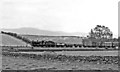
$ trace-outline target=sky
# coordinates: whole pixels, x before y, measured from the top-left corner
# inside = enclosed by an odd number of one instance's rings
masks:
[[[105,26],[110,28],[114,35],[118,35],[118,1],[120,1],[120,0],[0,0],[0,28],[16,28],[27,27],[31,27],[45,30],[54,31],[73,32],[79,32],[88,33],[91,31],[89,30],[93,28],[97,25],[105,25]]]

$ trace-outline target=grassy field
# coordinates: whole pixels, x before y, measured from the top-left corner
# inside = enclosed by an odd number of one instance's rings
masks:
[[[38,59],[30,59],[26,57],[22,57],[4,56],[3,54],[2,59],[2,70],[38,70],[42,69],[53,70],[118,70],[118,65],[116,64],[97,64],[89,63],[89,62],[87,63],[79,62],[75,61],[73,62],[68,62],[54,61],[42,59],[36,60]],[[56,55],[57,53],[57,55],[61,54],[59,55],[75,56],[89,56],[93,55],[100,56],[116,56],[118,55],[118,51],[114,50],[116,51],[61,51],[53,52],[49,51],[39,52],[18,52],[16,53],[29,54],[35,54],[39,55],[40,53],[40,55],[44,54],[48,54],[49,56],[49,54]]]
[[[104,63],[105,62],[101,59],[105,59],[103,57],[107,55],[102,56],[100,60],[102,61],[91,61],[90,63],[88,59],[91,58],[96,58],[96,60],[97,60],[97,57],[91,57],[87,55],[82,54],[83,57],[79,57],[81,56],[80,54],[79,56],[75,55],[76,57],[73,56],[72,52],[69,51],[70,54],[71,52],[71,55],[65,55],[62,53],[64,55],[59,55],[59,53],[53,52],[44,52],[40,53],[30,52],[32,53],[28,52],[6,52],[4,53],[3,51],[2,62],[2,69],[5,70],[22,70],[20,69],[24,70],[28,70],[41,69],[47,69],[62,70],[118,70],[118,64],[110,63]],[[117,60],[115,59],[117,58],[113,57],[117,55],[114,55],[112,58],[110,58],[106,57],[105,61],[108,58],[108,60],[112,59]],[[83,59],[83,61],[79,61],[79,59],[83,58],[81,59]],[[88,61],[83,62],[85,57],[85,60],[88,60]],[[78,54],[75,50],[74,53]],[[98,54],[99,55],[97,51],[96,54]],[[99,62],[103,62],[103,63],[99,63]],[[109,56],[111,57],[113,55]],[[83,52],[85,52],[84,50]],[[87,51],[86,53],[88,53]],[[99,56],[98,57],[99,59]]]
[[[47,53],[58,54],[62,55],[75,56],[118,56],[118,51],[64,51],[50,52],[45,51],[43,52],[19,52],[19,53],[32,54],[38,54],[36,55],[41,54],[42,54],[46,52]]]
[[[45,52],[50,52],[51,53],[64,55],[79,56],[93,56],[91,55],[98,56],[118,56],[118,52],[120,52],[118,50],[114,50],[110,49],[109,50],[101,49],[100,50],[96,49],[90,49],[86,48],[88,49],[82,48],[84,49],[80,48],[82,49],[78,48],[36,48],[32,49],[29,47],[0,47],[0,49],[3,49],[3,51],[8,49],[8,50],[12,51],[17,50],[17,52],[21,53],[32,54],[41,54]],[[10,49],[13,48],[15,49]]]
[[[0,37],[1,35],[2,39],[0,39],[0,46],[26,46],[26,43],[21,40],[18,39],[8,35],[2,34],[0,34]]]
[[[53,61],[55,62],[44,60],[36,60],[32,59],[22,58],[16,57],[18,58],[13,57],[9,57],[3,56],[2,59],[2,69],[5,70],[27,70],[42,69],[57,70],[118,70],[118,66],[117,65],[105,64],[92,64],[88,63],[76,62],[68,63],[70,62],[65,62]]]
[[[73,48],[68,48],[62,47],[64,48],[58,47],[60,48],[55,47],[51,48],[53,47],[47,48],[49,47],[33,47],[35,48],[29,47],[8,47],[8,49],[11,48],[13,48],[19,51],[24,52],[37,52],[48,51],[52,51],[52,52],[56,51],[54,52],[59,51],[78,51],[76,52],[81,51],[95,51],[93,52],[98,51],[104,51],[102,52],[107,51],[105,52],[112,51],[119,51],[117,49],[111,48],[107,49],[103,48],[82,48],[84,47],[79,48],[71,47]],[[4,46],[3,49],[6,49]]]
[[[118,51],[60,51],[62,52],[57,52],[57,54],[67,55],[78,56],[93,56],[91,55],[96,56],[118,56]]]

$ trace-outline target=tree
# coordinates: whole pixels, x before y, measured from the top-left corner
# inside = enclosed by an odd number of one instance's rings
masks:
[[[98,39],[102,38],[111,39],[113,35],[113,34],[108,27],[103,26],[99,25],[97,25],[93,30],[92,28],[89,34],[89,38],[93,38]]]
[[[118,42],[120,42],[120,35],[118,38]]]

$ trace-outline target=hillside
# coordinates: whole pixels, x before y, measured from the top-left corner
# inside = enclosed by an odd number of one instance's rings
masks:
[[[0,46],[26,46],[27,44],[21,40],[15,38],[11,36],[3,34],[0,34],[0,39],[1,37],[0,42]]]
[[[7,32],[13,32],[21,34],[25,34],[34,35],[41,35],[54,36],[86,36],[88,34],[86,33],[76,32],[70,33],[59,31],[54,31],[42,30],[34,28],[19,28],[15,29],[0,29]]]
[[[26,38],[30,40],[35,40],[42,41],[43,40],[48,41],[52,41],[57,43],[61,43],[72,44],[82,44],[82,38],[81,37],[73,36],[47,36],[33,35],[21,35],[21,36]]]

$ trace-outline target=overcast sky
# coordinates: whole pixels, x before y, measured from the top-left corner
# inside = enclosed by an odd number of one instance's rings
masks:
[[[110,28],[112,32],[116,35],[118,34],[118,1],[120,0],[1,0],[0,3],[1,6],[0,7],[0,28],[14,28],[27,27],[31,27],[46,30],[56,31],[73,32],[82,32],[87,33],[89,32],[91,28],[93,28],[97,25],[104,25]]]

